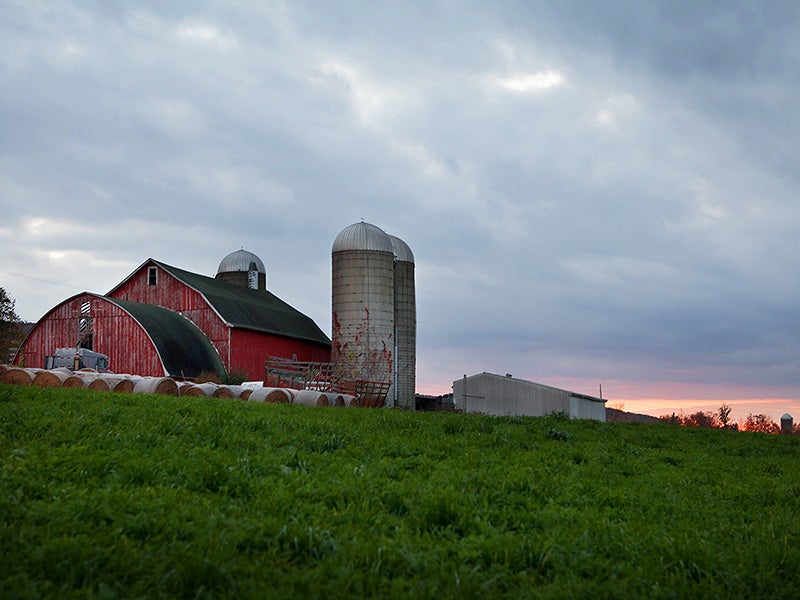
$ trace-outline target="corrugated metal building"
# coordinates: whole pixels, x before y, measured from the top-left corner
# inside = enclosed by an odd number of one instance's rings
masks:
[[[496,415],[544,416],[551,413],[566,413],[571,418],[591,419],[601,421],[606,421],[605,400],[529,381],[484,372],[453,382],[453,397],[456,409],[466,412]]]
[[[180,348],[183,340],[212,348],[218,360],[205,362],[205,370],[244,370],[250,379],[263,380],[265,358],[270,355],[303,361],[326,362],[330,360],[330,341],[314,321],[264,288],[263,263],[251,253],[255,260],[229,260],[233,255],[224,258],[216,278],[195,274],[149,258],[105,296],[90,294],[69,299],[46,314],[23,343],[15,362],[23,360],[28,367],[44,367],[44,356],[52,355],[56,347],[74,347],[79,340],[83,346],[109,355],[111,370],[146,375],[164,375],[163,355],[160,363],[154,353],[161,346]],[[246,277],[238,283],[226,282],[225,264],[250,269],[254,262],[258,271],[248,279],[256,284],[250,287]],[[133,322],[121,324],[110,305],[128,311],[129,317],[141,326],[137,329]],[[154,334],[155,323],[149,328],[141,322],[158,315],[158,333]],[[188,322],[204,340],[187,335],[185,326]],[[149,337],[151,347],[140,336]],[[182,375],[168,369],[170,375]]]

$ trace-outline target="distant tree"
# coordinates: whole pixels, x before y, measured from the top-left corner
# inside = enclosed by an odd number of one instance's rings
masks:
[[[716,424],[715,421],[715,417],[713,413],[709,412],[698,411],[689,415],[684,418],[684,426],[714,428]]]
[[[741,429],[743,431],[776,434],[780,433],[780,427],[774,422],[770,416],[762,414],[753,415],[752,413],[747,416],[744,424],[742,424]]]
[[[736,429],[736,424],[731,421],[730,415],[732,410],[731,407],[726,404],[722,404],[717,410],[715,417],[718,423],[719,427],[726,429]]]
[[[671,425],[683,425],[683,416],[678,414],[674,413],[668,414],[663,414],[658,417],[659,421]]]
[[[23,330],[21,326],[21,321],[15,311],[15,300],[10,298],[4,288],[0,287],[0,362],[6,362],[10,348],[16,348],[21,343],[23,336]]]

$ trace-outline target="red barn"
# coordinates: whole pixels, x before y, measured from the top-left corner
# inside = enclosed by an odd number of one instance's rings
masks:
[[[77,297],[67,300],[44,316],[23,343],[16,362],[23,357],[27,366],[43,367],[44,356],[52,354],[55,347],[74,347],[80,336],[92,341],[92,349],[110,355],[111,370],[146,375],[164,375],[150,351],[145,361],[134,325],[130,323],[110,337],[105,333],[112,330],[108,321],[113,306],[127,310],[133,320],[139,319],[136,315],[146,310],[161,317],[161,335],[149,335],[156,349],[155,339],[169,340],[175,347],[186,333],[183,325],[190,322],[200,331],[217,356],[218,362],[193,357],[193,364],[205,361],[205,370],[245,371],[249,379],[263,380],[265,358],[270,355],[303,361],[326,362],[330,360],[330,341],[313,320],[266,290],[266,274],[262,262],[252,253],[240,250],[229,255],[221,262],[216,278],[198,275],[149,258],[104,297],[90,294],[89,312],[74,312],[81,299]],[[165,319],[164,312],[181,319]],[[92,328],[88,335],[85,330],[88,325]],[[197,346],[198,342],[192,340],[191,347]]]
[[[79,341],[82,347],[108,355],[111,369],[117,372],[154,376],[167,376],[194,378],[203,370],[223,374],[223,364],[211,343],[199,328],[178,314],[160,307],[120,300],[85,292],[67,299],[49,311],[35,326],[27,336],[15,360],[17,364],[23,361],[27,367],[45,367],[45,356],[52,356],[56,348],[74,347]]]

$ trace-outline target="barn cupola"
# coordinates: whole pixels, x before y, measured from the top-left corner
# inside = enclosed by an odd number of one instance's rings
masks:
[[[244,249],[240,249],[225,256],[220,263],[215,279],[227,282],[237,286],[257,290],[266,290],[266,272],[264,264],[258,256]]]

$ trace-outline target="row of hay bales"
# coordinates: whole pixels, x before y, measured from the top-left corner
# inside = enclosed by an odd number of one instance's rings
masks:
[[[145,377],[121,374],[101,373],[88,369],[73,372],[63,368],[46,370],[42,369],[22,368],[0,365],[0,383],[16,385],[54,388],[58,387],[87,389],[125,393],[156,394],[175,396],[223,398],[275,403],[290,403],[307,406],[322,406],[355,407],[359,406],[358,399],[348,395],[308,390],[297,390],[285,388],[251,388],[234,385],[220,385],[213,383],[178,382],[168,377]]]

